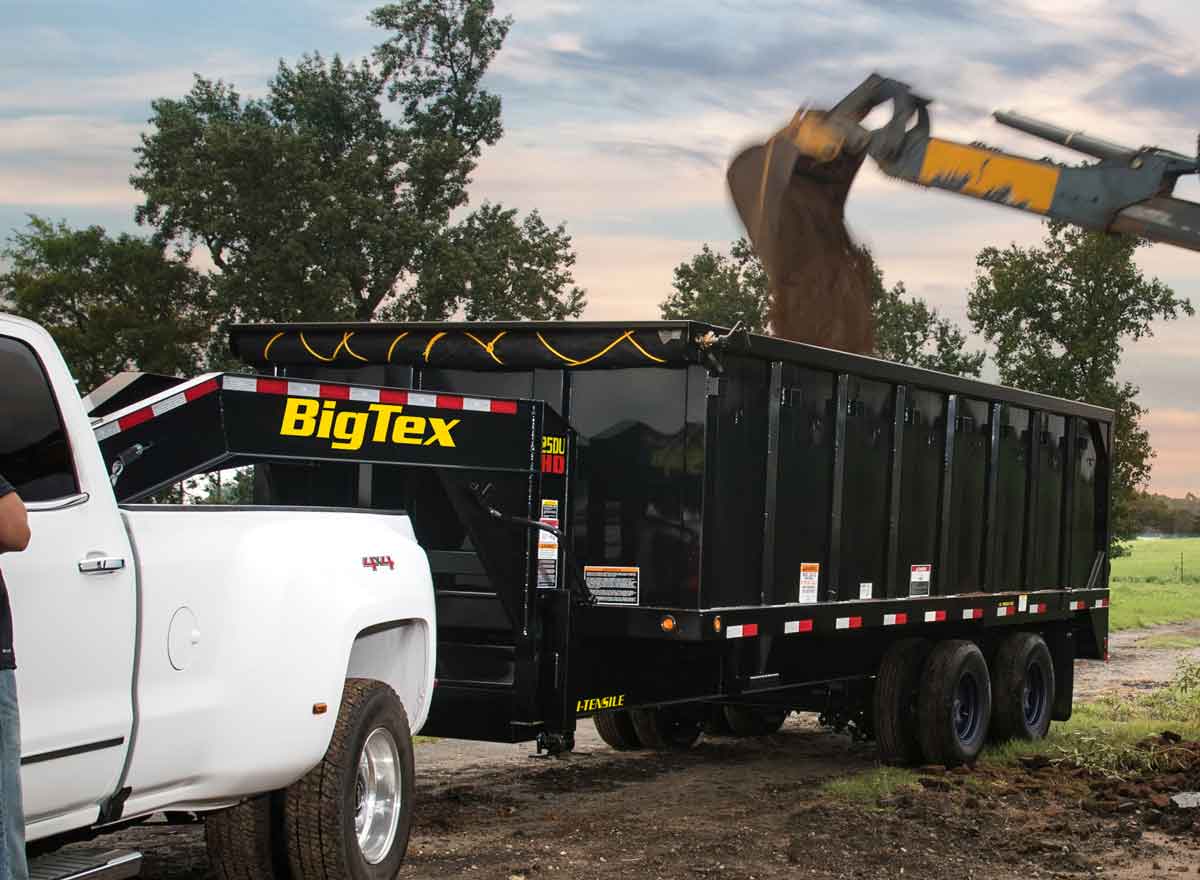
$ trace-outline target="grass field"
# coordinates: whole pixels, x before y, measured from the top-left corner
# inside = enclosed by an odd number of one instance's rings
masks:
[[[1112,588],[1110,622],[1112,630],[1118,630],[1200,619],[1200,538],[1150,540],[1140,539],[1129,544],[1130,554],[1113,560],[1110,584]],[[1183,579],[1180,579],[1180,554],[1183,558]]]

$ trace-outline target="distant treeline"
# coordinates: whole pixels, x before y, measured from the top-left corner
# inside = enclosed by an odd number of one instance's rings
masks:
[[[1142,492],[1136,495],[1130,511],[1131,518],[1139,534],[1158,533],[1169,535],[1200,535],[1200,497],[1190,492],[1183,499]]]

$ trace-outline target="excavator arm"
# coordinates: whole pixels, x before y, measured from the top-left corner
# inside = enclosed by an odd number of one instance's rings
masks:
[[[844,203],[861,163],[869,155],[887,175],[925,187],[941,189],[1060,220],[1091,230],[1134,234],[1155,241],[1200,251],[1200,205],[1172,195],[1180,175],[1200,173],[1199,159],[1155,147],[1129,148],[1012,113],[994,113],[997,122],[1097,159],[1095,163],[1072,166],[1012,154],[978,144],[960,143],[930,136],[929,101],[898,80],[872,75],[830,110],[803,108],[765,143],[746,148],[732,160],[726,176],[735,205],[773,285],[771,327],[780,336],[866,353],[872,346],[870,322],[862,314],[869,309],[869,272],[844,227]],[[892,118],[879,129],[868,130],[861,123],[873,109],[891,101]]]

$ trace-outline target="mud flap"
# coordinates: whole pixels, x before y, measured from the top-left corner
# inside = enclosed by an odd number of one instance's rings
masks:
[[[1054,671],[1055,691],[1051,717],[1053,721],[1066,721],[1071,718],[1073,709],[1073,697],[1075,646],[1075,636],[1071,630],[1058,630],[1046,634],[1046,641],[1051,653]]]

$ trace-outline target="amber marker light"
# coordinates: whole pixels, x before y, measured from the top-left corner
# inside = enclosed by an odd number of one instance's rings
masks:
[[[665,615],[660,622],[660,627],[664,632],[669,633],[675,632],[677,628],[677,624],[675,618],[670,615]]]
[[[718,615],[714,617],[712,625],[714,632],[719,634],[722,630],[722,618]]]
[[[328,710],[327,703],[319,702],[312,705],[312,715],[324,715]]]

